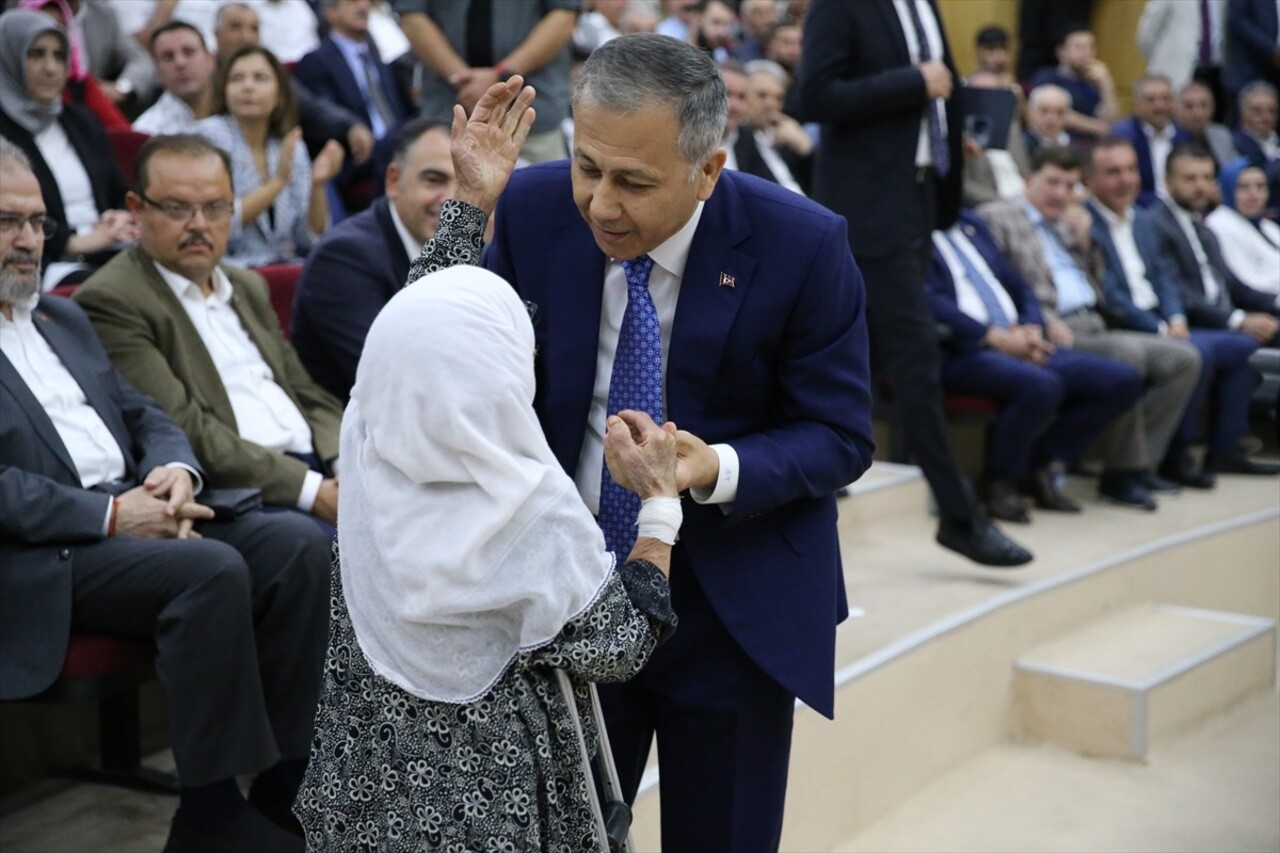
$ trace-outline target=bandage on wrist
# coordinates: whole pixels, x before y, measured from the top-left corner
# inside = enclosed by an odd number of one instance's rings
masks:
[[[668,545],[672,545],[676,543],[683,516],[680,499],[672,497],[651,497],[643,500],[637,518],[638,536],[654,538]]]

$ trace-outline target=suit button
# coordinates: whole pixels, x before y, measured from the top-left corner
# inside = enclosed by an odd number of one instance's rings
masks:
[[[58,553],[58,559],[64,561],[69,559],[71,555],[71,550],[67,548],[62,548]]]

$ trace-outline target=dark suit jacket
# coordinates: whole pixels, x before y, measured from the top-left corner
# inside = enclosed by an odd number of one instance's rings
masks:
[[[1151,208],[1158,200],[1157,187],[1149,141],[1142,128],[1141,123],[1136,116],[1131,116],[1117,123],[1113,129],[1114,133],[1127,139],[1131,142],[1136,152],[1141,183],[1141,189],[1137,201],[1138,207]],[[1174,145],[1190,141],[1191,137],[1184,129],[1175,126]]]
[[[310,252],[295,295],[291,341],[306,369],[320,385],[345,403],[354,384],[356,368],[369,328],[381,308],[405,285],[410,263],[393,223],[387,198],[380,198],[368,209],[332,228]]]
[[[1017,323],[1025,325],[1043,325],[1043,318],[1036,297],[1019,272],[1000,250],[987,224],[976,212],[965,208],[960,215],[960,222],[965,234],[1009,295],[1017,311]],[[989,327],[966,314],[959,308],[954,278],[941,253],[934,247],[932,254],[932,260],[925,284],[926,292],[936,320],[951,329],[953,335],[948,343],[962,354],[981,348],[981,341]]]
[[[734,151],[739,171],[776,183],[777,179],[765,161],[751,125],[743,124],[739,128],[737,138],[734,144]],[[801,157],[789,148],[780,148],[777,152],[801,188],[808,194],[810,187],[811,168],[813,157]]]
[[[226,390],[208,351],[173,290],[162,280],[151,259],[138,248],[121,254],[87,280],[73,297],[85,309],[111,358],[130,381],[150,395],[177,421],[189,438],[207,474],[207,485],[217,488],[254,487],[262,490],[265,503],[291,507],[295,504],[309,466],[301,460],[242,439]],[[269,300],[266,283],[257,273],[230,265],[221,266],[233,286],[231,305],[279,384],[302,413],[311,429],[314,452],[326,464],[337,458],[341,405],[308,375],[284,336]]]
[[[371,125],[371,116],[375,111],[371,101],[367,101],[343,55],[331,37],[325,37],[317,48],[299,61],[294,73],[315,94],[337,104],[360,117],[363,122]],[[370,40],[368,46],[377,66],[382,91],[395,116],[388,130],[389,132],[411,113],[407,99],[401,91],[390,68],[381,61],[374,43]]]
[[[125,181],[113,156],[110,144],[99,120],[86,108],[73,104],[64,104],[57,120],[88,174],[96,206],[100,212],[112,209],[123,209],[127,189]],[[0,110],[0,134],[22,149],[29,159],[41,189],[47,212],[59,224],[56,233],[45,241],[42,263],[46,265],[61,258],[72,233],[66,221],[66,211],[55,177],[36,144],[33,135]],[[93,265],[104,263],[112,256],[110,252],[98,254],[86,260]]]
[[[1249,287],[1239,280],[1225,264],[1216,236],[1200,222],[1192,224],[1211,267],[1216,271],[1219,286],[1215,299],[1209,299],[1204,291],[1202,274],[1193,249],[1170,207],[1168,201],[1161,201],[1150,210],[1157,241],[1157,251],[1166,263],[1166,268],[1177,287],[1190,325],[1211,328],[1227,328],[1230,315],[1237,309],[1275,314],[1274,299]]]
[[[956,97],[949,100],[946,109],[951,168],[946,178],[936,181],[938,212],[930,221],[918,199],[915,158],[926,93],[921,73],[910,62],[906,40],[892,0],[814,0],[806,21],[799,85],[805,119],[822,122],[822,143],[815,154],[812,185],[814,199],[847,218],[854,257],[882,257],[902,250],[910,241],[953,223],[960,209],[963,162],[961,147],[962,118]],[[942,57],[952,72],[953,84],[960,85],[948,47]],[[941,26],[936,3],[930,0]]]
[[[1274,85],[1280,85],[1280,72],[1273,63],[1272,57],[1277,44],[1277,34],[1280,25],[1274,0],[1228,0],[1225,19],[1227,46],[1223,82],[1225,90],[1234,97],[1247,83],[1256,80],[1266,80]]]
[[[1097,202],[1092,199],[1085,204],[1092,216],[1091,239],[1101,252],[1105,268],[1102,285],[1107,318],[1122,328],[1153,333],[1158,332],[1160,322],[1167,322],[1176,316],[1186,315],[1178,291],[1159,253],[1155,229],[1149,212],[1135,207],[1133,229],[1135,242],[1146,267],[1147,278],[1156,294],[1158,305],[1154,310],[1139,309],[1133,302],[1131,288],[1115,245]]]
[[[21,698],[39,693],[55,680],[61,668],[70,631],[72,566],[79,545],[100,541],[111,494],[136,485],[153,467],[178,462],[200,469],[183,431],[149,398],[135,390],[112,365],[82,311],[70,300],[46,295],[33,313],[34,324],[70,372],[119,445],[126,463],[125,480],[114,490],[84,489],[72,460],[48,415],[7,357],[0,351],[0,699]]]
[[[836,528],[835,490],[859,477],[871,461],[870,393],[864,287],[849,251],[844,221],[795,193],[741,173],[726,170],[704,208],[682,278],[666,369],[666,416],[710,443],[730,442],[742,463],[737,498],[730,509],[688,501],[672,571],[693,571],[718,616],[743,649],[774,679],[817,711],[832,715],[835,626],[847,613]],[[535,408],[553,453],[571,476],[577,467],[593,393],[606,259],[573,203],[567,161],[517,170],[498,206],[494,241],[484,254],[484,265],[512,283],[523,298],[538,304]]]

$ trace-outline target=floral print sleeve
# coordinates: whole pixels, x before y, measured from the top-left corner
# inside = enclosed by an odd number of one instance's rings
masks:
[[[478,265],[481,256],[487,217],[482,211],[463,202],[451,199],[443,202],[435,235],[426,243],[421,254],[411,265],[407,278],[407,283],[415,282],[429,273],[459,265]]]

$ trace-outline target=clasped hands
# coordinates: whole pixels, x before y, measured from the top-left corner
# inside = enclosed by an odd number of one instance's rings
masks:
[[[651,497],[674,497],[688,488],[713,488],[719,476],[719,457],[712,448],[692,433],[678,429],[674,423],[667,422],[660,426],[646,413],[630,410],[624,410],[607,418],[604,440],[605,460],[614,481],[645,499]]]
[[[1011,326],[1007,328],[990,327],[983,340],[986,345],[1004,354],[1039,365],[1046,364],[1049,355],[1056,349],[1054,344],[1045,339],[1040,325],[1023,324]]]
[[[194,501],[194,488],[190,472],[180,467],[156,466],[147,476],[142,484],[121,494],[117,499],[115,534],[148,539],[180,538],[200,538],[200,534],[193,530],[194,521],[213,519],[213,510]]]

